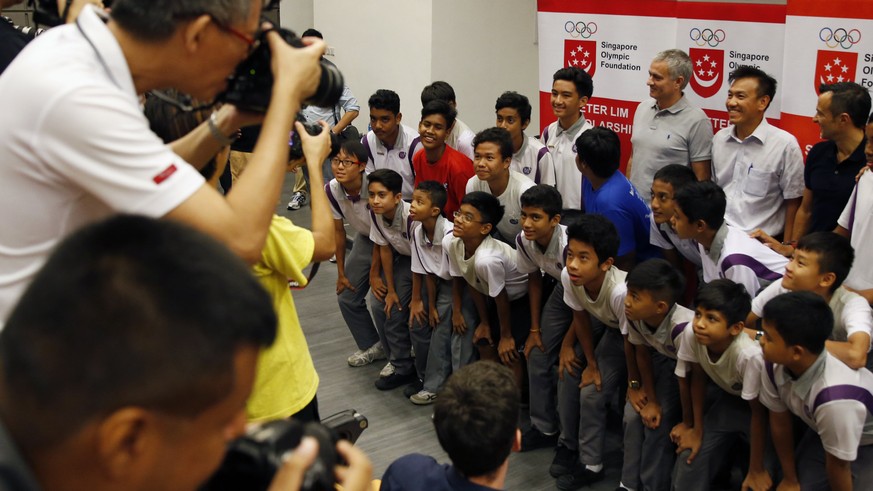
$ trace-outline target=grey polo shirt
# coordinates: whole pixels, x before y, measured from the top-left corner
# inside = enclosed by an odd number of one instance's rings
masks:
[[[647,203],[651,198],[650,191],[655,172],[669,164],[680,164],[690,166],[691,162],[711,160],[713,131],[709,118],[701,109],[690,105],[684,94],[675,104],[665,109],[659,109],[654,99],[650,98],[639,105],[635,112],[631,139],[633,150],[633,159],[630,180]]]
[[[2,422],[0,422],[0,491],[40,491],[40,487],[31,471],[27,466],[17,447],[11,438]]]

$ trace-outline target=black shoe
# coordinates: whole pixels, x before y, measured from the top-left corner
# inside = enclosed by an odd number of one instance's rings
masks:
[[[557,445],[555,456],[549,468],[549,472],[552,477],[557,478],[570,473],[578,461],[578,452],[567,448],[560,444]]]
[[[381,377],[375,381],[376,388],[380,390],[391,390],[410,383],[417,379],[415,373],[403,374],[398,374],[396,372],[387,377]]]
[[[407,399],[416,394],[423,389],[423,380],[417,379],[411,383],[404,388],[403,394]]]
[[[571,491],[576,490],[593,483],[602,480],[604,476],[604,471],[602,468],[600,472],[594,472],[590,470],[583,464],[578,464],[570,473],[560,477],[556,482],[557,488],[563,491]]]
[[[524,452],[541,448],[552,448],[556,445],[559,435],[556,433],[552,435],[547,435],[532,426],[522,434],[521,448],[521,452]]]

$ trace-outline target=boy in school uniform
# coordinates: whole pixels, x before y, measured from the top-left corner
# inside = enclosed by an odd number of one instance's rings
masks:
[[[620,489],[641,490],[669,489],[675,449],[669,437],[670,429],[681,420],[681,407],[678,384],[674,376],[681,339],[680,335],[693,322],[694,312],[677,303],[684,290],[684,277],[665,259],[652,259],[638,265],[627,275],[627,295],[625,301],[625,312],[627,319],[626,347],[628,374],[627,402],[624,411],[624,457],[620,485]]]
[[[419,126],[419,134],[424,151],[416,153],[412,160],[415,173],[415,186],[424,181],[435,181],[443,185],[447,193],[447,201],[443,211],[444,215],[451,220],[464,195],[467,182],[474,175],[473,164],[469,158],[447,144],[446,139],[452,128],[456,123],[456,111],[448,104],[440,100],[433,100],[424,106],[421,112],[422,116]]]
[[[401,176],[403,184],[403,198],[407,200],[411,199],[415,178],[413,166],[413,156],[421,147],[419,135],[417,131],[401,123],[400,100],[396,92],[386,89],[379,89],[368,100],[371,130],[361,138],[361,142],[365,147],[368,156],[366,169],[368,173],[385,168],[394,170]]]
[[[811,292],[791,292],[776,297],[764,306],[763,334],[761,341],[766,366],[761,376],[760,400],[769,409],[772,438],[784,474],[778,489],[837,490],[868,489],[873,481],[873,374],[865,369],[853,370],[830,354],[825,347],[833,326],[833,315],[823,297]],[[794,442],[792,413],[809,426],[796,446]]]
[[[370,238],[374,244],[373,264],[370,271],[371,302],[376,325],[381,326],[381,341],[388,355],[389,362],[374,385],[380,390],[390,390],[405,384],[415,383],[417,379],[411,352],[411,341],[407,313],[411,298],[412,276],[410,268],[411,254],[410,236],[413,230],[420,225],[409,217],[410,204],[402,200],[402,180],[399,174],[389,169],[380,169],[368,174],[368,189],[371,218]]]
[[[446,143],[451,147],[471,159],[473,158],[473,150],[472,141],[475,135],[468,125],[459,119],[456,119],[454,124],[446,139]],[[437,100],[448,104],[457,113],[457,105],[456,96],[453,88],[448,82],[442,81],[436,81],[431,84],[423,88],[420,97],[422,107],[426,106],[432,101]]]
[[[483,359],[498,360],[512,369],[520,382],[523,362],[519,357],[529,330],[530,308],[527,293],[527,276],[517,270],[517,252],[508,245],[493,238],[490,234],[502,217],[503,208],[495,197],[487,193],[475,191],[466,195],[462,201],[461,208],[455,215],[453,235],[444,239],[443,246],[448,256],[451,274],[455,278],[463,278],[467,284],[478,314],[479,322],[473,335],[473,341]],[[463,331],[473,326],[460,326],[453,320],[457,331]],[[457,288],[454,295],[459,295]]]
[[[674,467],[673,490],[709,490],[715,472],[737,438],[750,444],[750,467],[744,482],[744,489],[765,490],[771,485],[770,477],[763,465],[766,430],[766,413],[757,399],[763,360],[759,344],[744,333],[744,321],[750,309],[751,299],[743,286],[727,279],[717,279],[703,286],[695,299],[695,311],[692,329],[685,329],[681,336],[676,370],[681,394],[691,394],[682,398],[682,421],[671,430],[670,437],[677,444],[679,456]]]
[[[790,291],[810,291],[822,297],[831,308],[834,319],[832,333],[825,345],[829,353],[853,369],[866,367],[873,329],[873,316],[870,306],[864,298],[841,285],[852,267],[854,251],[848,239],[831,232],[815,232],[800,239],[788,264],[781,282],[774,282],[761,292],[752,302],[752,310],[746,322],[747,326],[754,327],[763,315],[764,307],[773,298]]]
[[[373,253],[373,243],[369,238],[371,222],[367,196],[367,179],[365,169],[367,158],[366,150],[358,140],[344,141],[338,154],[330,160],[334,177],[324,188],[329,201],[334,222],[336,243],[335,250],[337,269],[337,298],[340,310],[358,348],[346,361],[353,367],[363,366],[386,357],[380,338],[367,306],[366,300],[369,289],[369,276]],[[344,222],[349,224],[354,236],[351,250],[346,257],[346,234]]]
[[[503,217],[496,225],[496,233],[495,237],[515,248],[516,246],[515,238],[521,230],[520,217],[521,213],[520,198],[523,192],[536,184],[520,173],[510,170],[512,142],[509,134],[505,129],[493,127],[479,132],[473,140],[474,150],[474,167],[476,175],[468,180],[465,192],[481,191],[496,196],[504,211]]]
[[[407,396],[416,406],[434,403],[439,389],[453,371],[471,362],[474,357],[472,345],[472,329],[464,336],[454,334],[452,327],[452,281],[447,258],[442,245],[444,238],[452,233],[452,224],[441,214],[447,200],[445,187],[435,181],[423,181],[416,186],[410,206],[409,216],[421,225],[412,231],[412,293],[409,314],[409,322],[416,359],[416,370],[423,383],[418,391]],[[462,313],[471,325],[476,322],[472,302],[467,301],[462,304]]]
[[[678,268],[682,268],[683,260],[687,260],[699,270],[702,264],[700,251],[697,243],[692,239],[683,239],[678,236],[671,226],[671,220],[674,214],[676,192],[687,185],[698,181],[694,172],[689,166],[678,164],[669,164],[656,171],[651,187],[651,198],[650,202],[651,216],[650,243],[660,249],[665,258]]]
[[[626,367],[622,331],[626,331],[625,305],[626,288],[625,279],[627,274],[613,265],[619,246],[619,235],[614,224],[603,215],[585,214],[567,228],[568,241],[566,265],[561,274],[565,303],[573,309],[573,327],[587,363],[580,377],[579,405],[573,414],[560,414],[565,431],[570,435],[578,435],[579,459],[571,469],[557,479],[557,487],[562,490],[574,490],[603,479],[603,456],[607,411],[606,405],[626,384]],[[608,326],[596,346],[592,329],[592,317]],[[573,383],[571,375],[564,373],[564,383]]]
[[[726,223],[724,216],[726,200],[724,191],[716,184],[710,181],[691,183],[675,193],[674,215],[671,223],[678,236],[683,239],[692,239],[698,242],[702,265],[703,281],[707,283],[719,278],[729,279],[744,286],[749,295],[753,297],[769,284],[782,278],[788,260],[757,240],[752,238],[745,232]]]
[[[506,91],[498,98],[495,105],[496,117],[495,126],[506,129],[512,137],[513,153],[510,169],[520,173],[531,179],[537,184],[556,185],[555,170],[551,155],[545,145],[537,139],[533,137],[526,136],[524,132],[530,123],[532,108],[527,97],[512,91]]]

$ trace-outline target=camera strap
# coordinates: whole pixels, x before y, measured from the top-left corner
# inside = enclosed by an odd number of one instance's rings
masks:
[[[320,266],[321,262],[317,262],[312,265],[309,273],[306,284],[305,286],[300,286],[299,282],[293,280],[289,280],[288,284],[290,290],[301,290],[305,288],[310,284],[316,275]]]

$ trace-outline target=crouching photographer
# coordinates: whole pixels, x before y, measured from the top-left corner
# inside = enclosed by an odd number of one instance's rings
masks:
[[[245,402],[252,388],[259,350],[272,343],[276,334],[276,319],[270,300],[245,263],[213,239],[180,223],[135,216],[120,216],[82,228],[61,243],[27,289],[0,334],[0,489],[12,491],[195,491],[221,463],[229,443],[245,431]],[[283,437],[281,449],[296,448],[287,457],[264,451],[278,466],[270,491],[292,491],[311,481],[313,470],[330,476],[334,469],[324,454],[333,442],[320,437],[322,448],[298,430],[294,443]],[[365,454],[342,441],[335,448],[347,465],[335,467],[335,475],[347,491],[368,490],[372,467]],[[266,489],[251,485],[234,489]]]
[[[75,23],[53,28],[33,41],[0,78],[0,97],[5,117],[0,119],[0,207],[17,211],[0,222],[0,323],[5,318],[48,254],[61,238],[82,226],[116,212],[141,214],[184,222],[218,239],[251,264],[260,258],[288,161],[288,135],[301,103],[317,92],[323,74],[319,61],[325,46],[320,40],[305,40],[300,47],[290,46],[277,31],[261,35],[262,0],[114,0],[110,15],[89,5],[82,10]],[[241,111],[231,104],[223,105],[209,120],[181,139],[167,146],[150,131],[137,97],[154,89],[173,88],[206,102],[228,89],[227,79],[237,65],[258,50],[258,44],[269,46],[270,98],[264,115]],[[247,171],[225,199],[196,172],[229,142],[239,127],[261,122],[262,129]]]

